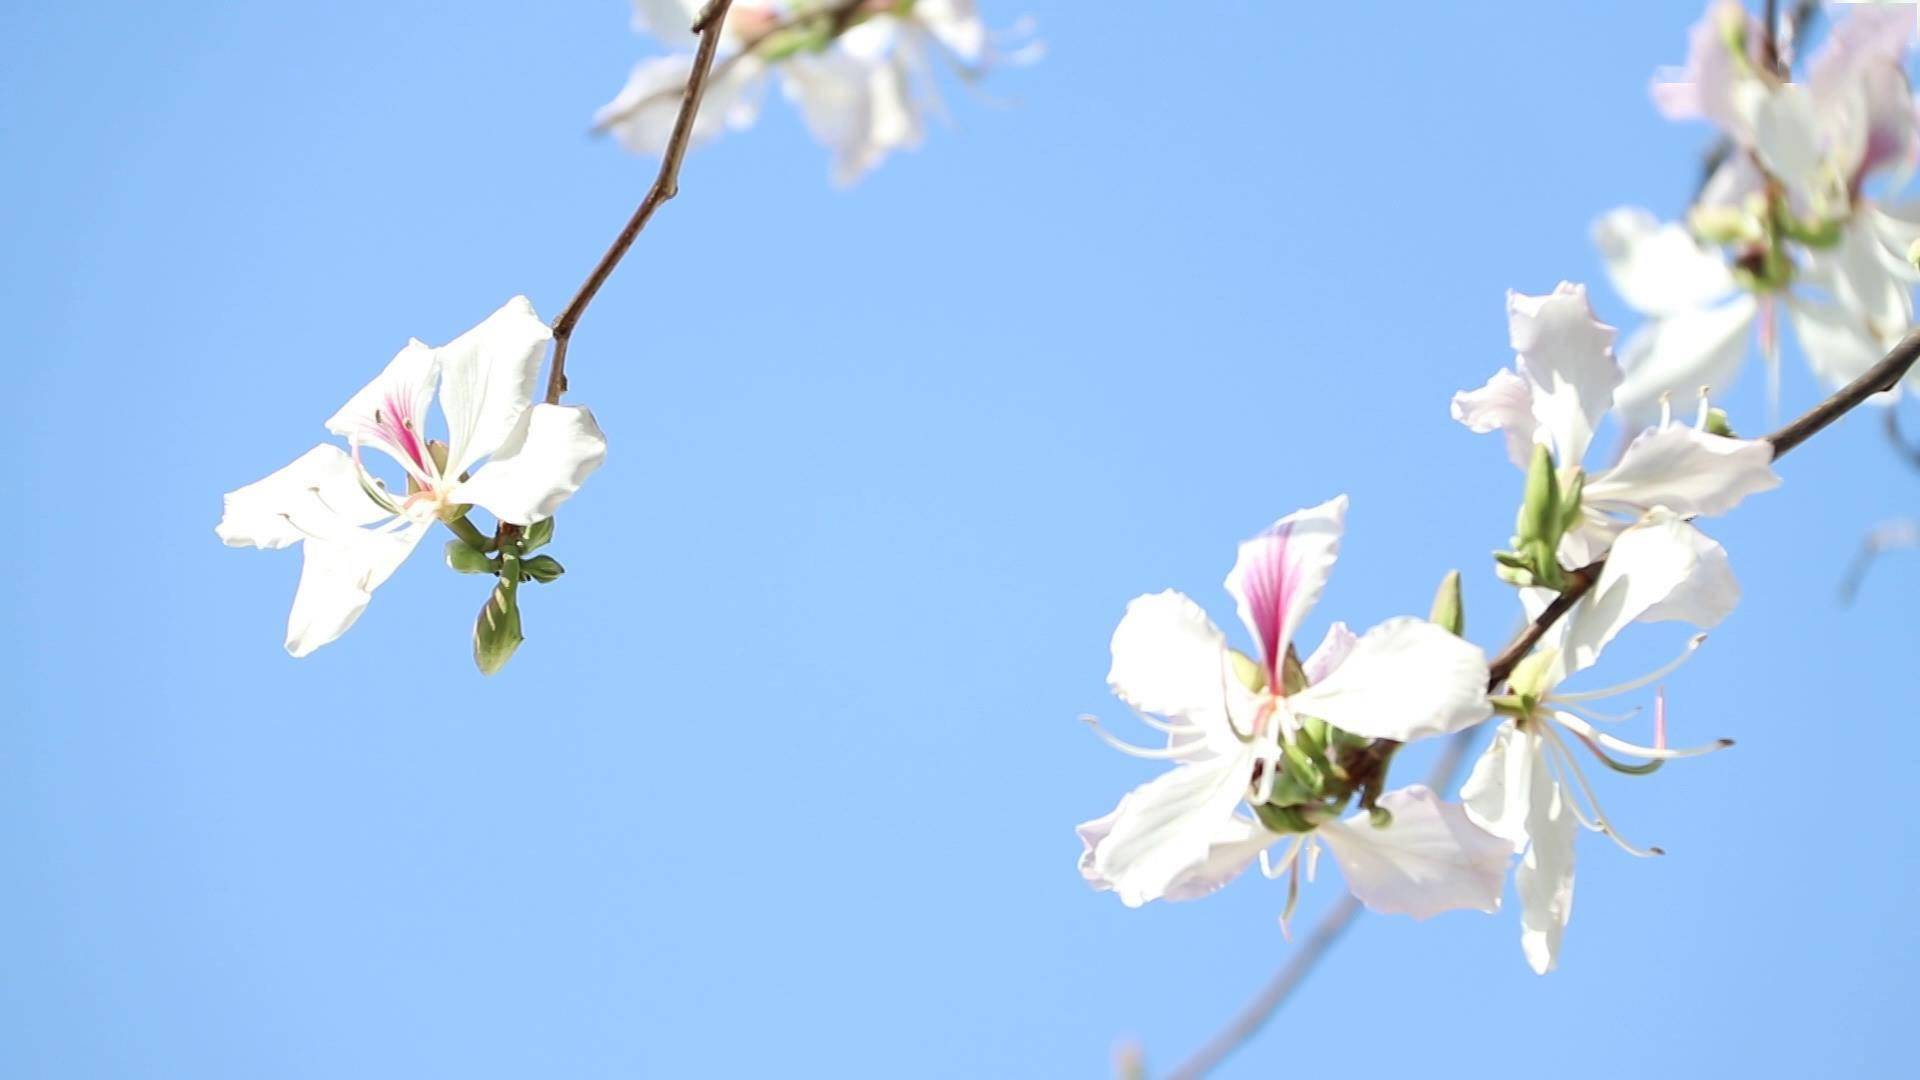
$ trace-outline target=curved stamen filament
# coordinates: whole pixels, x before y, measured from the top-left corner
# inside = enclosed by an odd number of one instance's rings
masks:
[[[1275,880],[1290,869],[1301,852],[1307,836],[1301,835],[1294,838],[1288,846],[1284,854],[1276,861],[1271,858],[1271,849],[1262,849],[1259,856],[1260,870],[1268,880]]]
[[[1096,718],[1090,715],[1080,717],[1103,742],[1119,752],[1138,758],[1153,760],[1164,760],[1180,758],[1190,755],[1194,748],[1192,744],[1184,744],[1157,749],[1140,747],[1126,742],[1106,731]]]
[[[1540,725],[1540,731],[1547,742],[1559,755],[1558,762],[1573,778],[1592,812],[1591,822],[1580,811],[1578,800],[1572,797],[1574,792],[1562,781],[1562,792],[1582,824],[1607,836],[1628,853],[1640,857],[1649,857],[1666,854],[1660,847],[1641,848],[1626,840],[1613,826],[1602,810],[1595,792],[1582,771],[1577,760],[1550,725]]]
[[[1565,713],[1555,713],[1554,720],[1584,740],[1613,751],[1650,760],[1667,760],[1701,756],[1734,746],[1732,739],[1720,739],[1708,744],[1687,748],[1670,748],[1662,746],[1644,746],[1626,741],[1603,732],[1575,716]],[[1657,737],[1656,743],[1665,741]]]
[[[1686,662],[1706,639],[1706,634],[1699,634],[1690,639],[1680,655],[1665,665],[1646,675],[1615,686],[1583,692],[1552,694],[1550,700],[1559,704],[1588,702],[1616,696],[1638,689],[1659,681],[1671,674]]]

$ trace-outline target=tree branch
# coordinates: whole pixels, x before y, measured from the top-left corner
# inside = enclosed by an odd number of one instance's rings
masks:
[[[656,179],[636,210],[553,324],[554,349],[545,399],[548,404],[557,404],[567,387],[565,364],[570,337],[582,314],[642,231],[657,209],[677,195],[679,171],[690,141],[695,120],[711,74],[720,37],[732,0],[710,0],[693,26],[700,36],[692,67]]]
[[[1318,923],[1305,942],[1258,995],[1222,1030],[1170,1074],[1171,1080],[1195,1080],[1210,1071],[1263,1027],[1324,957],[1362,908],[1350,894]],[[1920,358],[1920,331],[1911,331],[1875,366],[1794,421],[1764,437],[1778,459],[1875,394],[1893,388]],[[1489,663],[1489,692],[1498,688],[1545,634],[1590,591],[1606,564],[1603,558],[1569,573],[1569,583],[1556,599]],[[1428,778],[1428,786],[1438,790],[1451,786],[1477,728],[1470,728],[1454,735]]]

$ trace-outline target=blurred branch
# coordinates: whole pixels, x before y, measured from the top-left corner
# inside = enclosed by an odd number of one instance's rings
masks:
[[[1920,523],[1909,518],[1882,523],[1870,532],[1849,568],[1840,588],[1840,599],[1843,604],[1850,604],[1857,596],[1866,574],[1879,554],[1885,551],[1920,547]]]
[[[1886,435],[1897,451],[1911,464],[1920,469],[1920,447],[1907,439],[1901,430],[1896,408],[1889,407],[1886,411],[1884,421]]]
[[[1265,1025],[1323,958],[1360,911],[1360,904],[1349,895],[1317,924],[1305,942],[1258,995],[1232,1021],[1171,1074],[1169,1080],[1193,1080],[1208,1073]],[[1798,418],[1766,437],[1777,460],[1877,393],[1890,389],[1920,360],[1920,329],[1904,337],[1878,364]],[[1606,563],[1604,558],[1569,573],[1569,583],[1557,598],[1489,663],[1489,691],[1496,690],[1538,641],[1592,589]],[[1474,728],[1455,734],[1427,780],[1436,791],[1449,787],[1466,755]]]
[[[553,325],[554,348],[545,399],[548,404],[557,404],[567,387],[565,364],[571,334],[584,312],[659,207],[677,195],[680,168],[690,142],[693,126],[710,78],[721,32],[733,0],[710,0],[692,27],[700,36],[693,63],[657,177],[643,200]]]

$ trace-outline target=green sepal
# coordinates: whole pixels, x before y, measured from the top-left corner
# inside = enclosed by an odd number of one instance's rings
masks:
[[[448,566],[456,572],[466,574],[498,574],[500,561],[473,547],[468,541],[458,538],[448,540],[445,546],[445,557]]]
[[[542,584],[550,583],[560,577],[565,571],[563,565],[550,556],[542,555],[520,561],[522,580],[532,580]]]
[[[1710,434],[1726,438],[1738,438],[1731,426],[1727,413],[1722,409],[1715,407],[1710,407],[1708,411],[1705,431]]]
[[[552,516],[524,528],[519,549],[524,553],[530,553],[548,544],[554,535],[555,520]]]
[[[1462,576],[1459,570],[1452,570],[1444,578],[1437,590],[1430,610],[1429,621],[1457,636],[1464,636],[1464,612],[1462,590]]]
[[[1311,832],[1316,826],[1299,807],[1289,806],[1279,806],[1269,803],[1253,807],[1256,815],[1267,828],[1277,833],[1290,834]]]
[[[1267,688],[1267,673],[1263,665],[1236,649],[1229,649],[1230,662],[1236,678],[1252,692],[1259,693]]]

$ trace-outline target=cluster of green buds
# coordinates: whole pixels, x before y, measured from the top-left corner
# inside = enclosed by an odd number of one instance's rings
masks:
[[[564,574],[564,567],[551,556],[532,554],[552,540],[555,519],[549,518],[525,528],[504,524],[493,537],[485,536],[463,515],[446,523],[456,536],[445,545],[447,566],[459,573],[493,575],[497,580],[475,622],[473,633],[474,660],[481,673],[491,675],[503,668],[524,639],[517,590],[522,582],[550,583]]]
[[[1271,791],[1266,801],[1254,806],[1255,814],[1266,828],[1281,834],[1302,834],[1338,818],[1352,803],[1368,813],[1372,826],[1383,829],[1393,822],[1389,811],[1378,805],[1398,743],[1355,736],[1314,717],[1302,716],[1292,736],[1282,739]],[[1454,570],[1444,579],[1435,597],[1429,620],[1458,636],[1465,632],[1460,573]],[[1235,673],[1244,685],[1257,694],[1267,688],[1263,665],[1236,651],[1231,654]],[[1290,648],[1281,671],[1287,694],[1296,693],[1307,684],[1299,658]]]
[[[1559,563],[1558,550],[1562,537],[1581,520],[1585,474],[1576,465],[1562,476],[1547,446],[1536,444],[1527,470],[1523,502],[1518,512],[1510,550],[1494,552],[1498,577],[1520,588],[1539,586],[1558,591],[1566,586],[1566,574]]]

